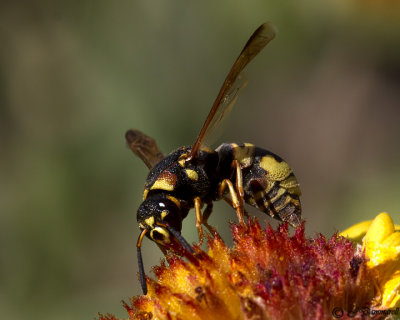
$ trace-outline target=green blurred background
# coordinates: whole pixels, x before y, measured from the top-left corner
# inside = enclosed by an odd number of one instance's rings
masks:
[[[251,142],[279,154],[291,164],[301,184],[303,209],[308,235],[320,232],[328,236],[356,222],[372,218],[381,211],[387,211],[400,224],[400,1],[313,0],[265,1],[126,1],[7,1],[0,3],[0,151],[0,311],[2,319],[93,319],[99,312],[127,316],[119,301],[140,293],[135,245],[138,234],[136,211],[140,201],[147,168],[125,147],[124,134],[128,128],[137,128],[154,137],[165,153],[193,142],[231,65],[252,32],[264,21],[271,21],[279,28],[279,34],[247,69],[249,84],[242,93],[219,141]],[[210,220],[230,244],[228,221],[237,219],[226,203],[218,203]],[[154,244],[144,240],[143,248],[146,270],[160,261],[161,253]],[[193,212],[185,221],[183,234],[191,242],[196,240]],[[252,211],[258,218],[272,222],[266,216]]]

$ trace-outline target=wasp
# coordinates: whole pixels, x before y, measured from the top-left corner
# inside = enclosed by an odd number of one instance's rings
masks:
[[[296,177],[287,163],[280,157],[271,152],[248,143],[241,144],[233,143],[224,143],[214,150],[207,147],[206,139],[230,110],[236,100],[241,89],[246,85],[247,81],[242,72],[245,67],[275,36],[275,28],[269,23],[264,23],[251,36],[230,70],[196,140],[193,145],[181,147],[164,157],[154,140],[138,130],[128,130],[126,136],[127,144],[134,153],[141,158],[150,170],[144,188],[143,201],[137,210],[137,219],[141,231],[137,241],[137,254],[141,286],[144,294],[148,293],[141,251],[142,239],[146,236],[155,242],[165,254],[168,249],[179,247],[183,252],[193,254],[193,247],[181,236],[182,221],[188,214],[190,209],[195,208],[195,218],[200,244],[203,240],[202,224],[212,233],[215,229],[207,222],[212,211],[213,201],[224,199],[236,210],[239,222],[244,224],[244,215],[248,215],[244,209],[244,202],[277,219],[286,222],[295,227],[301,223],[300,189]],[[202,213],[202,207],[206,206]]]

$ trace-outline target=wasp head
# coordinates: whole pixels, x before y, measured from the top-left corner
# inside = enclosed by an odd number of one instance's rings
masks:
[[[171,233],[169,229],[173,229],[178,232],[180,232],[182,228],[182,218],[179,203],[176,199],[164,194],[156,194],[146,198],[139,207],[137,213],[137,220],[141,229],[142,230],[147,229],[147,236],[154,241],[162,245],[165,245],[171,242]]]
[[[141,285],[144,294],[147,294],[147,287],[141,252],[141,244],[142,240],[145,235],[161,246],[167,246],[171,244],[178,244],[190,253],[194,253],[192,248],[182,236],[180,232],[182,228],[182,218],[180,204],[178,200],[170,195],[162,194],[155,194],[146,198],[139,207],[137,214],[137,220],[141,229],[141,231],[137,243],[137,250],[140,278]]]

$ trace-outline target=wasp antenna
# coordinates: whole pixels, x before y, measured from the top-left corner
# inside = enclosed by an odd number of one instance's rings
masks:
[[[194,251],[190,244],[186,241],[180,233],[173,228],[167,224],[158,224],[165,227],[166,227],[169,232],[175,237],[186,250],[192,254],[194,254]]]
[[[144,235],[147,233],[148,229],[144,229],[140,234],[138,238],[137,245],[137,253],[138,265],[140,277],[140,281],[143,293],[145,296],[147,293],[147,286],[145,273],[144,269],[142,256],[141,251],[141,245]]]

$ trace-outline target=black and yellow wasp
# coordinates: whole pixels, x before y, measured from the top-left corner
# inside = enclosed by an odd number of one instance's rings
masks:
[[[259,209],[276,219],[287,222],[293,226],[298,226],[301,221],[300,189],[296,178],[288,164],[281,158],[273,153],[250,144],[224,143],[215,150],[205,147],[205,141],[210,132],[218,125],[223,117],[232,107],[240,91],[247,83],[241,72],[245,67],[275,36],[275,29],[271,24],[265,23],[258,28],[249,39],[227,76],[195,143],[191,146],[182,147],[164,157],[153,139],[136,130],[129,130],[126,134],[126,140],[131,150],[143,160],[150,170],[145,185],[142,203],[137,212],[137,218],[141,231],[137,243],[137,249],[140,278],[143,294],[148,293],[141,252],[141,243],[145,235],[157,243],[164,253],[169,248],[178,247],[186,253],[193,253],[193,249],[181,235],[182,222],[191,208],[195,208],[196,225],[201,244],[203,240],[202,224],[212,233],[214,229],[207,222],[212,210],[213,201],[224,199],[236,210],[240,224],[244,222],[244,202]],[[204,212],[200,211],[205,203],[206,207]]]

